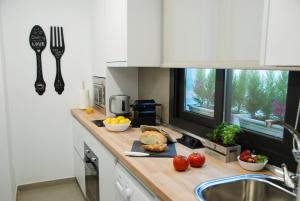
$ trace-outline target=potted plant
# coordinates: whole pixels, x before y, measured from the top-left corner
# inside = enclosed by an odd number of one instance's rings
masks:
[[[213,130],[213,132],[208,134],[204,145],[206,146],[205,152],[208,154],[218,158],[225,162],[237,161],[237,156],[239,155],[241,150],[241,146],[235,143],[238,135],[240,132],[240,127],[236,125],[232,125],[225,123],[220,124],[217,128]]]

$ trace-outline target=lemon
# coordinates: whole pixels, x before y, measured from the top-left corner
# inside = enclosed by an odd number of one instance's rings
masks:
[[[111,124],[111,120],[113,120],[111,118],[107,118],[105,121],[105,123],[110,124]]]
[[[88,114],[92,114],[94,111],[95,110],[91,107],[87,107],[89,108],[86,108],[86,113]]]
[[[129,123],[129,119],[122,119],[118,122],[121,124],[125,124]]]
[[[111,120],[111,124],[119,124],[119,123],[118,119],[114,118]]]
[[[118,122],[121,124],[126,124],[126,123],[125,119],[122,119]]]
[[[121,120],[126,118],[123,116],[118,116],[117,119],[120,120]]]

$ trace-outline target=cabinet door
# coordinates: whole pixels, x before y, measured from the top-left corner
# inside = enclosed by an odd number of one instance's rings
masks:
[[[73,134],[74,150],[75,148],[81,158],[84,158],[84,145],[83,136],[84,134],[82,126],[77,120],[73,119],[72,122],[73,130]]]
[[[115,196],[116,192],[114,184],[115,170],[116,159],[105,147],[98,156],[100,161],[99,172],[100,182],[99,180],[100,188],[100,196],[102,200],[115,200]]]
[[[91,0],[92,6],[92,21],[91,19],[92,25],[91,24],[92,34],[92,42],[93,40],[92,47],[92,75],[95,76],[102,77],[106,77],[106,30],[107,32],[106,25],[106,13],[105,0],[93,0],[92,2]]]
[[[213,0],[172,0],[164,0],[164,20],[163,25],[164,31],[163,44],[163,64],[172,64],[177,63],[197,62],[201,60],[211,60],[215,57],[216,41],[216,24],[217,8],[215,5],[217,2]]]
[[[86,196],[85,185],[85,165],[83,160],[74,148],[74,171],[76,179],[80,187],[82,192],[83,192],[84,196]]]
[[[259,0],[248,1],[244,0],[164,0],[164,34],[163,57],[163,66],[172,67],[172,66],[185,67],[228,67],[229,65],[238,66],[244,65],[248,67],[253,65],[258,66],[260,47],[261,30],[263,11],[263,1]]]
[[[107,53],[106,62],[126,62],[127,60],[127,0],[106,0],[106,20],[107,20],[106,24],[107,30],[106,38],[107,46],[106,44],[107,49]]]
[[[268,0],[268,11],[267,32],[266,47],[265,52],[264,65],[277,66],[300,66],[300,0]]]

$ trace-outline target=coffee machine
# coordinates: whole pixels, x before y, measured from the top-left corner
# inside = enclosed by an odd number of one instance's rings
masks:
[[[133,105],[131,105],[133,111],[133,115],[132,126],[134,127],[138,127],[141,125],[148,125],[153,126],[157,125],[157,117],[156,108],[157,106],[161,106],[161,104],[156,104],[154,100],[150,99],[152,100],[136,100]]]

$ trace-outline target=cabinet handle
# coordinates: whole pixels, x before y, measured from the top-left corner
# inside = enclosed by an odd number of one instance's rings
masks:
[[[126,188],[124,191],[124,196],[126,201],[130,201],[133,193],[133,190],[129,188]]]
[[[117,180],[115,183],[118,190],[122,195],[123,189],[121,185]]]
[[[126,201],[130,201],[133,193],[133,190],[127,187],[128,188],[123,189],[123,188],[119,181],[115,181],[115,182],[117,189],[119,192],[122,198]]]

